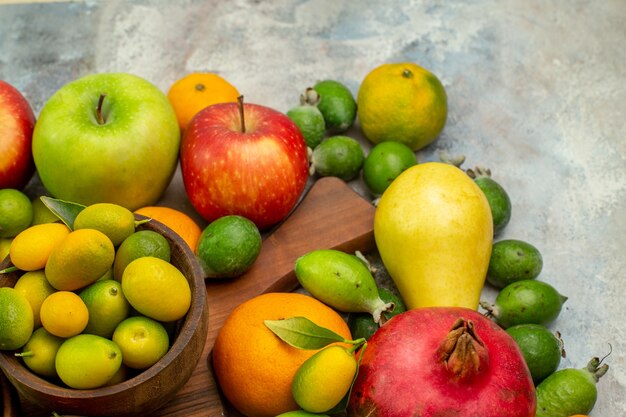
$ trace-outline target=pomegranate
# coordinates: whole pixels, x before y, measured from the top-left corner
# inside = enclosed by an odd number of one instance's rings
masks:
[[[375,333],[368,342],[350,398],[348,408],[349,417],[534,417],[536,406],[535,388],[520,350],[513,339],[492,321],[473,310],[459,307],[429,307],[411,310],[393,317]]]

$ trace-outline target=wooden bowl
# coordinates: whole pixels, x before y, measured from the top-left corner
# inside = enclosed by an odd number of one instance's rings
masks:
[[[16,417],[20,416],[19,400],[18,395],[14,387],[11,385],[2,372],[0,372],[0,387],[1,391],[0,402],[0,406],[2,410],[2,417]]]
[[[192,299],[190,308],[186,316],[178,322],[175,337],[169,351],[154,365],[128,380],[112,386],[86,390],[77,390],[54,384],[32,373],[11,350],[0,353],[0,366],[10,381],[24,399],[46,410],[64,414],[87,416],[138,416],[149,415],[169,401],[190,377],[202,353],[206,340],[208,329],[208,310],[206,302],[206,290],[202,269],[195,256],[181,238],[162,223],[152,220],[138,227],[138,230],[153,230],[166,237],[171,247],[171,263],[185,275],[191,287]],[[0,286],[13,286],[19,277],[19,272],[7,274],[0,274]],[[0,265],[0,270],[11,265],[8,257]],[[136,215],[139,220],[146,217]]]

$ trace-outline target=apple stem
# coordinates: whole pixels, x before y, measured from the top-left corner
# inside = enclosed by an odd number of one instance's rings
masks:
[[[245,123],[244,112],[244,108],[243,95],[241,95],[236,99],[238,100],[240,117],[241,123],[241,132],[244,133],[246,132]]]
[[[105,120],[102,113],[102,108],[104,99],[106,96],[106,94],[102,93],[101,92],[96,109],[96,117],[97,121],[100,125],[105,124]]]

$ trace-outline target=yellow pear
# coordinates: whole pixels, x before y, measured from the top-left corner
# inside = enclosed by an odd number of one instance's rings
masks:
[[[383,262],[408,307],[413,308],[432,306],[456,306],[477,309],[481,292],[484,285],[492,248],[493,226],[490,206],[482,191],[465,172],[453,165],[436,162],[428,162],[409,168],[395,179],[381,197],[375,214],[374,225],[375,241]]]

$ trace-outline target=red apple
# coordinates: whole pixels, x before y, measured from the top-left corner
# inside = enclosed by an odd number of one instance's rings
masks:
[[[302,193],[308,177],[308,163],[307,148],[300,130],[285,114],[264,106],[240,102],[215,104],[204,109],[195,116],[187,127],[181,146],[180,158],[184,185],[191,202],[198,213],[210,222],[225,215],[236,214],[247,218],[254,222],[260,229],[264,229],[284,219],[293,207]]]
[[[34,164],[32,154],[32,135],[35,123],[35,117],[29,103],[17,89],[4,81],[0,80],[0,189],[6,188],[23,189],[34,173]]]

